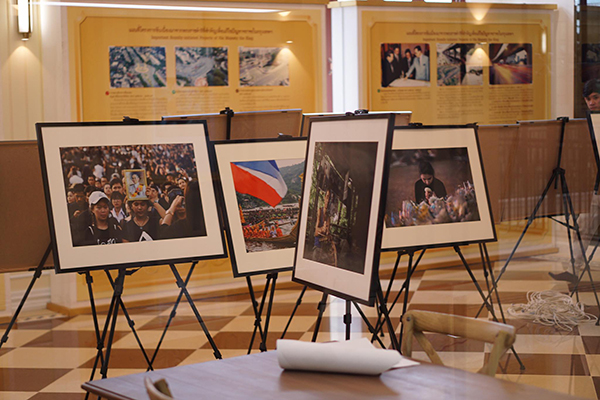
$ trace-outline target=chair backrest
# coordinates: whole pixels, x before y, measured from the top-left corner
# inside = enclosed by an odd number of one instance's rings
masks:
[[[167,384],[164,379],[159,380],[154,383],[152,381],[147,375],[144,380],[145,387],[148,394],[151,400],[174,400],[170,392]],[[161,390],[158,390],[160,386]]]
[[[494,377],[500,358],[514,343],[516,336],[514,327],[509,325],[459,316],[426,311],[410,310],[403,317],[404,333],[402,347],[403,355],[410,357],[412,354],[413,336],[434,364],[443,365],[443,362],[423,332],[431,332],[452,335],[492,343],[493,347],[487,362],[479,372]]]

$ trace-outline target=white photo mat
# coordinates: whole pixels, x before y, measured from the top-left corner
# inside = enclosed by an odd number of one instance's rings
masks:
[[[240,162],[295,159],[304,159],[306,155],[306,140],[276,140],[268,142],[261,141],[257,142],[215,144],[215,152],[219,172],[231,237],[232,251],[230,255],[234,269],[234,275],[249,275],[287,268],[291,269],[293,265],[295,248],[278,249],[255,252],[247,252],[240,217],[230,162]]]
[[[110,268],[120,264],[157,265],[156,261],[201,258],[209,256],[224,256],[223,242],[211,172],[204,124],[189,124],[96,125],[52,126],[41,126],[41,132],[47,178],[48,195],[51,202],[55,241],[60,265],[57,271],[62,272],[103,267]],[[164,240],[114,244],[107,246],[73,246],[59,149],[69,147],[170,144],[189,144],[194,146],[195,158],[207,236]]]
[[[600,162],[600,113],[589,113],[589,121],[590,125],[589,129],[592,136],[592,140],[595,147],[594,151],[597,158],[596,162]]]
[[[459,243],[495,240],[495,234],[481,161],[476,137],[475,128],[459,128],[409,129],[395,129],[391,150],[466,148],[469,160],[480,220],[474,221],[414,226],[392,227],[388,228],[384,226],[382,249],[385,250]],[[394,182],[388,182],[388,187],[394,185]]]
[[[389,118],[373,118],[367,119],[324,121],[316,120],[311,122],[308,149],[300,215],[299,235],[294,270],[294,278],[309,283],[358,299],[366,303],[370,302],[373,274],[374,270],[377,271],[378,265],[374,265],[378,260],[379,248],[375,248],[377,241],[377,230],[382,190],[385,156],[387,141]],[[319,142],[337,142],[341,143],[364,142],[377,142],[377,151],[371,207],[369,211],[369,218],[364,273],[362,274],[310,260],[304,257],[304,252],[306,241],[307,218],[309,207],[309,199],[313,176],[317,172],[312,169],[315,156],[315,145]]]

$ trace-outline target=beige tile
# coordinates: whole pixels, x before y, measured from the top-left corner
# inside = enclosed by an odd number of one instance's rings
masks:
[[[190,355],[178,365],[187,365],[205,362],[214,361],[215,359],[212,349],[199,349]],[[224,359],[245,355],[247,354],[247,350],[238,349],[236,350],[220,349],[221,354]]]
[[[93,369],[83,368],[81,369],[74,369],[40,391],[42,393],[84,393],[83,389],[81,389],[81,385],[89,380],[92,370]],[[120,369],[116,368],[110,369],[109,367],[108,374],[109,378],[145,372],[145,369]],[[97,377],[99,380],[99,371],[96,371]]]
[[[585,351],[581,337],[572,335],[517,335],[514,347],[517,353],[530,354],[585,354]],[[486,351],[491,351],[492,345],[490,344],[486,344]]]
[[[161,345],[161,349],[198,349],[207,342],[206,336],[201,331],[186,331],[168,330],[164,339]],[[155,349],[162,334],[162,331],[144,330],[137,331],[141,342],[147,350],[151,350]],[[132,332],[113,344],[113,348],[130,349],[140,348]]]
[[[234,332],[232,331],[245,332],[252,332],[254,329],[254,316],[241,316],[236,318],[221,329],[221,331]],[[301,316],[295,315],[288,329],[289,332],[306,332],[315,322],[317,317],[309,316]],[[289,319],[289,316],[271,316],[269,323],[269,332],[283,332],[284,329]],[[262,321],[263,327],[265,322],[265,318],[263,316]]]
[[[29,399],[34,396],[38,392],[10,392],[0,391],[0,399],[5,400],[25,400]]]
[[[587,323],[582,323],[578,325],[578,329],[580,333],[581,336],[600,336],[600,326],[596,325],[596,323],[594,322],[585,322]]]
[[[421,279],[424,280],[469,280],[470,277],[466,269],[460,268],[451,269],[427,270],[424,274]],[[485,279],[482,269],[474,269],[473,273],[478,281],[484,281]]]
[[[507,375],[497,374],[496,378],[518,383],[530,385],[587,399],[596,399],[596,393],[593,381],[591,377],[583,376],[566,376],[544,375]]]
[[[569,291],[567,282],[550,280],[546,281],[524,280],[520,281],[516,280],[503,280],[502,278],[498,284],[498,289],[500,293],[505,292],[518,292],[543,291],[552,290],[565,293]]]
[[[72,330],[94,331],[94,323],[91,315],[79,315],[66,322],[59,325],[53,329],[57,331]],[[138,315],[132,314],[131,317],[135,323],[136,328],[139,328],[149,321],[155,318],[155,316],[146,314],[142,315]],[[121,331],[132,331],[126,319],[121,312],[117,320],[116,330]],[[100,330],[104,329],[105,319],[105,315],[100,317],[98,322]]]
[[[475,291],[417,291],[409,302],[412,304],[456,304],[479,305],[482,303],[482,299],[478,292],[474,290]]]
[[[464,352],[437,352],[445,366],[465,370],[472,372],[477,372],[484,365],[484,353]],[[425,352],[417,351],[412,353],[411,357],[419,361],[426,361],[430,362],[428,357]]]
[[[589,355],[589,354],[585,356],[587,360],[590,373],[591,376],[600,376],[600,355]]]
[[[47,330],[42,330],[12,329],[9,335],[8,340],[3,346],[3,348],[19,347],[41,336],[47,332]],[[4,335],[6,327],[2,327],[0,330],[0,334]]]
[[[94,348],[17,348],[0,357],[0,368],[76,368],[95,356],[97,352]]]

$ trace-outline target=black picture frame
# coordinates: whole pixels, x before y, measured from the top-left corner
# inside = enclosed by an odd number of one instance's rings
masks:
[[[497,238],[489,195],[476,125],[415,125],[403,127],[395,127],[392,148],[392,152],[400,150],[424,150],[465,149],[465,154],[469,166],[476,203],[479,216],[478,221],[470,221],[447,223],[437,223],[409,226],[395,226],[390,220],[390,208],[394,206],[389,197],[386,203],[386,220],[383,237],[382,251],[396,251],[413,248],[435,248],[478,243],[495,242]],[[396,187],[399,182],[392,182],[393,174],[391,170],[388,188]],[[419,178],[413,174],[411,184]],[[404,165],[405,170],[409,169],[410,165]]]
[[[294,259],[293,281],[334,296],[372,306],[376,295],[385,203],[382,193],[386,193],[387,178],[394,119],[393,114],[371,114],[321,118],[310,121],[299,224],[298,242]],[[328,210],[333,205],[338,208],[333,218],[337,235],[332,228],[328,234],[322,235],[317,229],[327,225],[324,221],[329,220],[329,229],[333,220]],[[327,251],[321,247],[328,239],[330,243]],[[340,177],[336,168],[344,172],[344,179]],[[340,252],[334,245],[338,241]],[[322,218],[324,223],[314,223]],[[317,146],[319,154],[315,155]]]
[[[218,212],[219,206],[210,163],[208,134],[205,121],[169,122],[146,121],[142,122],[109,122],[37,123],[36,128],[55,269],[57,273],[78,272],[182,263],[227,257],[224,233]],[[117,243],[106,246],[99,246],[75,243],[66,198],[67,184],[60,153],[61,148],[117,146],[157,146],[162,144],[188,146],[193,150],[193,161],[198,180],[198,197],[202,208],[205,231],[186,237],[131,243]],[[107,247],[112,249],[112,253],[103,252]]]
[[[292,270],[293,266],[296,240],[290,247],[290,243],[260,251],[249,251],[249,246],[244,235],[244,229],[240,215],[241,206],[238,202],[231,163],[273,160],[283,160],[298,159],[304,164],[307,138],[282,136],[274,139],[246,139],[222,141],[216,141],[212,143],[214,169],[218,177],[217,182],[219,195],[221,196],[220,202],[223,206],[223,217],[232,268],[234,277],[240,277],[282,272]],[[264,202],[255,200],[256,204]],[[298,216],[296,211],[296,225]],[[297,224],[292,230],[297,229]],[[260,238],[255,241],[260,243]]]

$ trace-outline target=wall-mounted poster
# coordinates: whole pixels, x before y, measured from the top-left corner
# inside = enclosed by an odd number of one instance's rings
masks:
[[[298,217],[305,157],[306,153],[306,138],[297,139],[276,139],[244,141],[215,142],[215,151],[228,224],[228,242],[230,246],[230,257],[235,277],[292,269],[293,257],[298,235]]]
[[[59,123],[37,124],[38,137],[56,270],[62,272],[153,265],[225,257],[224,240],[218,216],[217,205],[208,155],[207,134],[204,122],[186,123],[141,123],[134,125],[115,123]]]
[[[236,112],[295,109],[313,113],[327,108],[325,3],[318,3],[297,5],[289,4],[245,3],[241,6],[222,4],[216,7],[190,5],[190,11],[164,10],[131,10],[77,7],[68,7],[70,57],[71,79],[73,120],[88,121],[120,121],[125,116],[145,120],[157,120],[164,116],[187,115],[218,113],[228,107]]]
[[[475,128],[471,127],[401,127],[395,129],[391,155],[385,217],[385,226],[382,248],[387,250],[414,247],[432,247],[453,244],[495,240],[495,233]]]
[[[293,280],[340,297],[372,305],[374,298],[373,283],[377,276],[381,236],[383,204],[387,171],[386,163],[394,121],[392,114],[357,117],[331,117],[311,121],[303,186],[297,249],[295,259]]]

